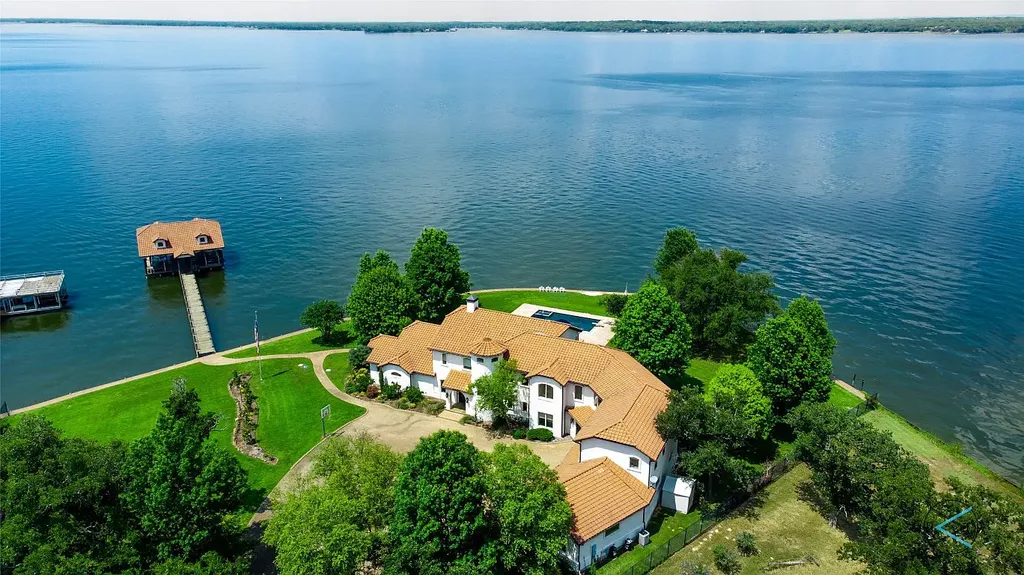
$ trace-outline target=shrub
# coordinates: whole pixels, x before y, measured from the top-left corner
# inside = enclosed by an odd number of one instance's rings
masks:
[[[526,438],[530,440],[549,442],[553,440],[554,438],[553,432],[549,429],[545,428],[536,428],[534,429],[530,429],[526,434]]]
[[[512,437],[516,439],[525,439],[527,435],[527,430],[520,428],[515,428],[512,432]]]
[[[366,391],[366,395],[369,399],[373,399],[377,398],[380,394],[380,389],[376,384],[372,384],[367,387]]]
[[[371,352],[371,348],[365,345],[358,345],[353,347],[352,347],[348,353],[348,362],[353,372],[359,369],[368,369],[367,359]]]
[[[445,407],[444,402],[429,398],[425,398],[419,405],[423,412],[432,415],[436,415],[444,411]]]
[[[711,575],[711,570],[708,566],[698,563],[684,562],[681,567],[681,571],[680,575]]]
[[[414,403],[419,403],[424,399],[424,395],[421,390],[416,387],[411,386],[405,390],[404,396],[409,402]]]
[[[372,380],[367,369],[358,369],[346,377],[345,382],[345,391],[351,394],[367,392],[368,387],[372,384]]]
[[[380,394],[383,399],[389,401],[397,399],[401,396],[402,391],[400,385],[396,383],[390,383],[385,381],[380,384]]]
[[[753,556],[758,554],[759,552],[756,541],[756,537],[750,532],[741,532],[736,539],[737,547],[740,553],[745,556]]]
[[[728,549],[723,545],[717,545],[713,551],[715,566],[727,575],[733,575],[739,572],[742,567],[737,553]]]
[[[409,409],[410,407],[410,403],[404,396],[397,401],[396,407],[399,409]]]
[[[599,297],[599,302],[607,311],[612,317],[618,317],[627,302],[628,296],[624,294],[606,294]]]
[[[460,424],[466,424],[475,422],[475,417],[472,416],[467,414],[468,415],[464,415],[459,419]]]

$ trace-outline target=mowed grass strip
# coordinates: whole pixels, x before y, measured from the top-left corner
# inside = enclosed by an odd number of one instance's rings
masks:
[[[498,311],[511,312],[524,303],[597,315],[610,316],[607,310],[600,302],[600,296],[590,296],[574,292],[542,292],[534,290],[513,290],[511,291],[487,292],[475,294],[479,297],[481,307]]]
[[[314,329],[272,341],[261,343],[260,352],[262,356],[285,354],[298,354],[329,350],[348,347],[354,344],[355,338],[350,322],[346,322],[339,325],[331,337],[331,341],[327,343],[320,342],[322,332]],[[257,358],[255,344],[241,350],[225,354],[226,358]]]
[[[349,364],[349,357],[347,352],[341,352],[328,355],[324,361],[324,368],[329,378],[339,390],[344,391],[345,379],[351,371]]]
[[[318,381],[308,360],[281,360],[263,360],[264,379],[260,382],[257,362],[250,362],[229,366],[210,366],[198,363],[65,400],[30,412],[46,417],[68,436],[90,438],[105,442],[117,439],[127,442],[149,434],[177,377],[186,377],[188,386],[198,392],[203,409],[220,414],[221,420],[211,437],[231,452],[248,472],[250,485],[257,493],[250,499],[252,512],[294,462],[321,440],[320,408],[330,403],[332,414],[325,422],[329,433],[362,414],[363,408],[346,403],[330,395]],[[272,466],[239,453],[233,446],[231,439],[235,417],[235,404],[228,391],[228,383],[234,370],[253,373],[252,388],[258,399],[261,414],[256,436],[268,452],[280,460]],[[308,368],[298,367],[303,362]]]
[[[664,545],[675,536],[681,534],[689,527],[700,520],[701,515],[697,510],[687,514],[675,512],[660,506],[655,512],[647,528],[651,535],[651,540],[648,546],[636,546],[630,551],[621,555],[598,569],[596,575],[619,575],[623,573],[628,573],[631,567],[646,558]],[[699,527],[694,527],[692,532],[696,532]]]
[[[837,384],[833,383],[832,387],[830,391],[829,403],[844,410],[848,410],[864,402],[862,399]]]
[[[813,554],[820,566],[806,565],[781,571],[804,574],[843,575],[861,572],[865,567],[862,563],[838,559],[837,552],[848,539],[843,531],[829,526],[827,521],[800,495],[805,489],[800,487],[810,479],[810,471],[805,465],[799,465],[764,490],[756,502],[734,513],[695,541],[672,556],[651,572],[655,575],[679,575],[683,562],[691,562],[713,567],[713,548],[719,543],[736,552],[735,538],[740,532],[748,531],[756,537],[760,553],[752,557],[741,557],[742,569],[739,573],[749,575],[760,574],[771,561],[795,560]]]

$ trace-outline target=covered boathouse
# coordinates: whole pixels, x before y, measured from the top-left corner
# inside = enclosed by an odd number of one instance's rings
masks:
[[[185,274],[191,274],[202,271],[220,269],[224,268],[223,250],[225,246],[220,224],[214,220],[196,218],[188,221],[163,223],[157,222],[136,229],[137,243],[139,257],[143,259],[147,276]]]
[[[0,316],[9,316],[56,310],[63,308],[67,304],[68,294],[64,284],[64,271],[52,271],[36,273],[4,276],[0,277]]]

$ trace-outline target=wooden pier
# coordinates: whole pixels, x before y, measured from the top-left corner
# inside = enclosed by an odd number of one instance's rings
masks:
[[[187,312],[197,357],[208,355],[216,352],[213,343],[202,299],[195,276],[190,273],[179,273],[183,293],[186,303]]]

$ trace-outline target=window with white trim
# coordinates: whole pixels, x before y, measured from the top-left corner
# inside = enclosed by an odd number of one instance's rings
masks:
[[[163,239],[158,239],[154,241],[155,247],[158,249],[165,249],[169,247],[169,245],[167,241]]]
[[[200,235],[196,238],[198,244],[203,245],[210,243],[210,237],[207,235]]]
[[[553,429],[553,415],[545,413],[538,412],[537,417],[537,425],[548,428]]]
[[[441,357],[441,361],[443,365],[446,365],[447,363],[447,355],[446,353],[442,353]]]
[[[496,364],[498,362],[499,358],[498,357],[494,357],[490,359],[492,364]]]
[[[463,357],[463,366],[466,370],[471,368],[471,360],[469,357],[465,357],[464,359]]]
[[[574,399],[578,401],[583,401],[583,385],[574,385]]]
[[[546,384],[538,384],[538,393],[539,397],[549,399],[553,399],[554,394],[553,391],[553,386]]]
[[[635,457],[629,457],[629,470],[640,470],[640,462],[639,458]]]
[[[482,364],[484,361],[482,357],[477,357],[477,362]]]
[[[528,411],[528,403],[526,402],[521,402],[521,410],[524,411]]]

